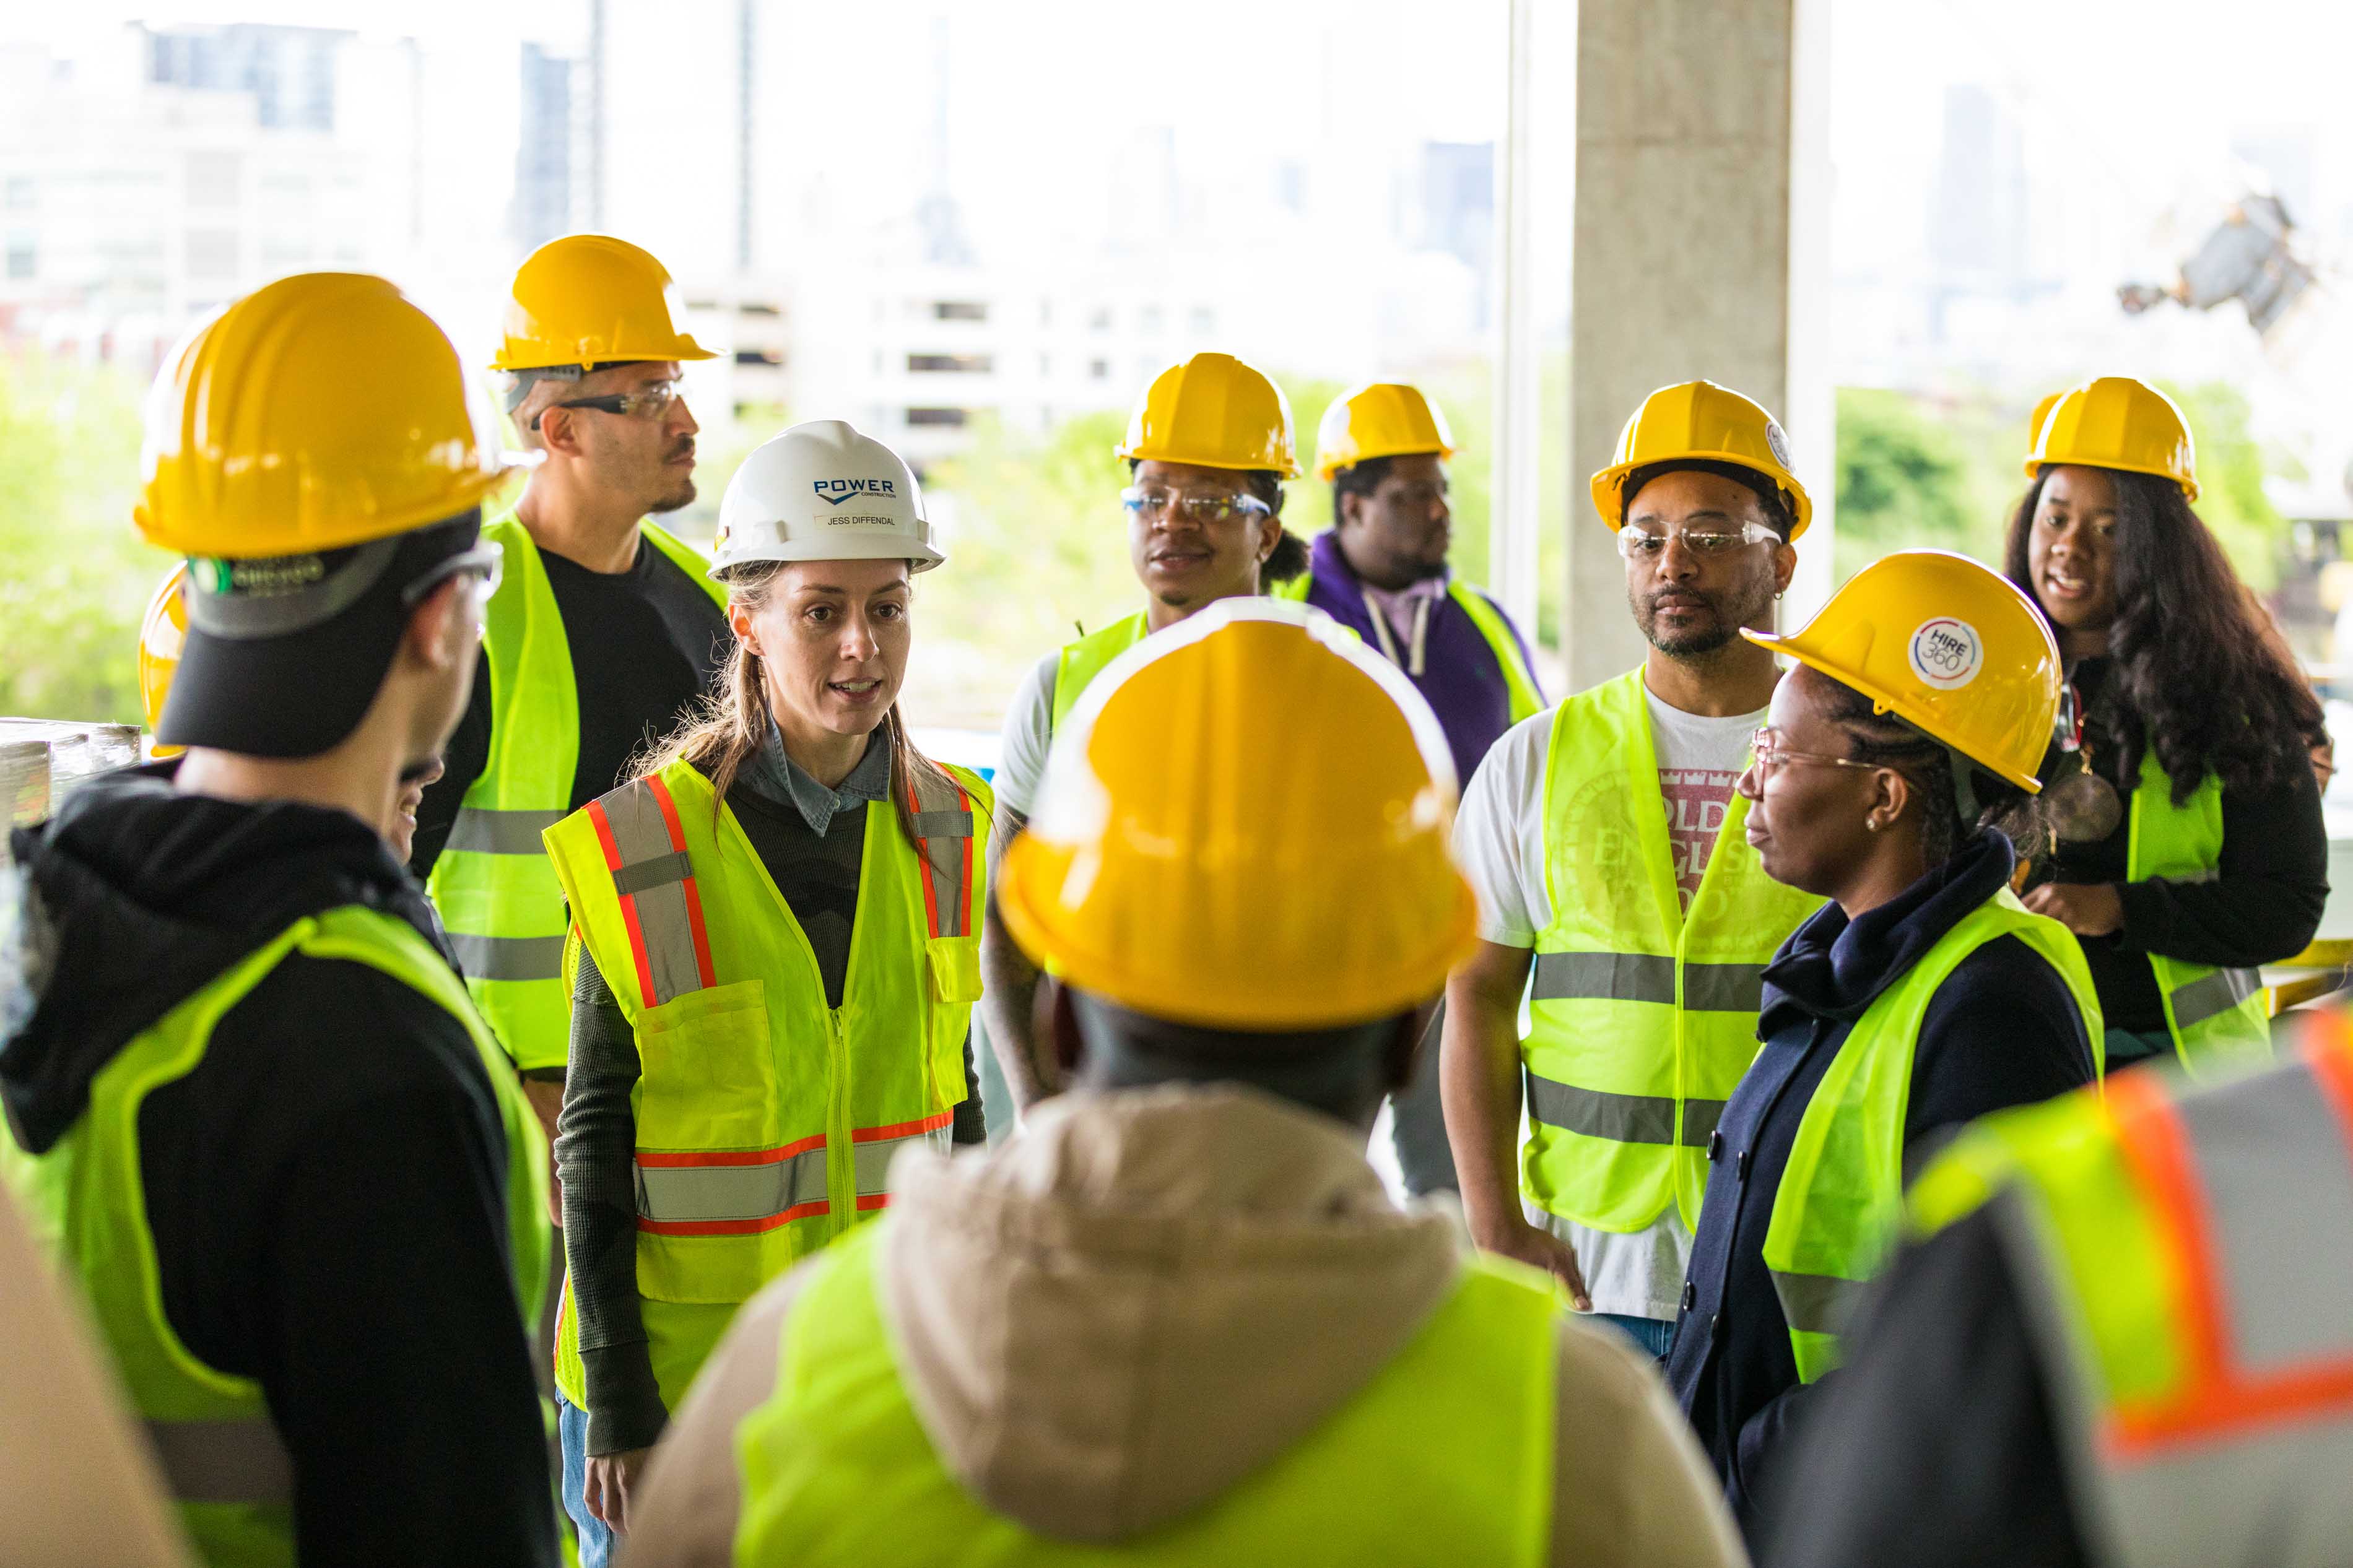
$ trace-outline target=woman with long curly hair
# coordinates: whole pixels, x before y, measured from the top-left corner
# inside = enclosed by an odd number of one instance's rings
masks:
[[[2023,901],[2078,933],[2098,988],[2110,1069],[2168,1051],[2192,1067],[2268,1053],[2270,1042],[2257,966],[2291,957],[2311,940],[2326,901],[2327,847],[2310,753],[2327,740],[2320,706],[2265,609],[2241,581],[2192,505],[2198,495],[2191,437],[2178,407],[2158,390],[2126,377],[2101,377],[2057,395],[2038,410],[2026,470],[2032,480],[2010,521],[2004,570],[2039,605],[2059,639],[2073,691],[2042,773],[2049,786],[2019,836],[2032,869]]]

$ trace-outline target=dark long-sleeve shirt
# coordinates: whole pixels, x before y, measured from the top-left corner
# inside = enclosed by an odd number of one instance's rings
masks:
[[[653,1374],[637,1289],[633,1089],[642,1070],[634,1034],[594,960],[584,950],[575,967],[568,1070],[555,1155],[564,1187],[565,1252],[571,1275],[588,1413],[587,1452],[600,1456],[649,1446],[668,1419]],[[813,948],[830,1007],[843,1002],[870,809],[888,810],[893,752],[886,734],[878,731],[865,756],[838,789],[828,789],[788,762],[772,724],[765,745],[728,790],[728,805]],[[967,1041],[967,1097],[956,1109],[955,1142],[986,1140]]]
[[[1774,1203],[1802,1116],[1851,1029],[1880,995],[2007,880],[2014,862],[2007,839],[1990,832],[1892,901],[1851,922],[1833,902],[1795,931],[1766,971],[1760,1051],[1722,1115],[1667,1377],[1720,1474],[1746,1530],[1756,1531],[1758,1495],[1786,1445],[1787,1434],[1840,1374],[1807,1385],[1799,1381],[1788,1330],[1762,1254]],[[2069,990],[2051,965],[2016,938],[2002,937],[1978,949],[1950,973],[1931,1000],[1919,1030],[1905,1124],[1906,1168],[1959,1125],[1997,1108],[2044,1099],[2091,1081],[2092,1050]]]
[[[2112,700],[2113,661],[2094,658],[2079,663],[2073,678],[2085,710],[2085,735],[2099,772],[2116,784],[2126,809],[2110,836],[2094,843],[2060,843],[2047,880],[2117,886],[2125,912],[2121,931],[2082,941],[2108,1026],[2160,1035],[2167,1026],[2148,953],[2223,967],[2253,967],[2291,957],[2311,942],[2327,896],[2327,842],[2317,787],[2300,736],[2283,740],[2284,783],[2261,793],[2225,790],[2221,800],[2224,837],[2215,879],[2203,882],[2156,879],[2128,880],[2129,808],[2137,776],[2116,779],[2121,750],[2101,717]]]
[[[578,743],[568,809],[577,809],[617,786],[637,752],[670,732],[709,689],[733,640],[723,613],[703,587],[655,547],[641,541],[634,565],[621,574],[597,573],[549,551],[540,552],[564,629],[578,709]],[[448,837],[464,796],[487,768],[494,719],[492,683],[486,654],[479,664],[468,706],[444,751],[445,774],[424,792],[409,865],[419,879],[428,876]]]

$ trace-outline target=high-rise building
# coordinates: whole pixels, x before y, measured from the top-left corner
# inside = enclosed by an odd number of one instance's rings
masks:
[[[526,252],[574,229],[574,61],[552,53],[538,42],[524,41],[520,47],[520,117],[511,225],[518,249]]]
[[[252,99],[258,126],[265,130],[304,130],[331,133],[335,128],[336,55],[350,33],[332,29],[249,24],[234,24],[211,27],[139,28],[145,36],[148,52],[147,80],[158,86],[174,86],[198,91],[248,95]]]

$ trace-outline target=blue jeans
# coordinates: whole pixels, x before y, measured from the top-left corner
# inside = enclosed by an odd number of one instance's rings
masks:
[[[1596,1313],[1590,1315],[1594,1321],[1609,1325],[1621,1332],[1649,1358],[1663,1362],[1672,1347],[1676,1326],[1674,1322],[1621,1314]]]
[[[590,1515],[585,1502],[586,1414],[559,1394],[555,1394],[562,1456],[561,1493],[564,1508],[576,1529],[579,1568],[607,1568],[614,1538],[607,1526]]]

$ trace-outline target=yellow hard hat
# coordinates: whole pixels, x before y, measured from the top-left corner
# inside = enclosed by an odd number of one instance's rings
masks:
[[[1761,405],[1736,392],[1703,380],[1662,387],[1650,395],[1622,429],[1612,465],[1592,475],[1589,490],[1599,515],[1614,533],[1623,526],[1626,498],[1622,493],[1623,480],[1634,470],[1665,461],[1710,461],[1732,464],[1757,473],[1787,494],[1794,521],[1788,539],[1793,542],[1810,525],[1810,498],[1791,470],[1788,440],[1780,426]]]
[[[1283,394],[1270,378],[1245,362],[1222,353],[1199,353],[1158,373],[1137,404],[1115,456],[1123,460],[1149,460],[1237,470],[1272,470],[1287,479],[1298,476],[1291,411]]]
[[[1986,769],[2032,794],[2041,788],[2036,773],[2052,737],[2063,685],[2060,650],[2045,620],[2025,594],[1999,574],[1965,556],[1947,551],[1914,550],[1889,553],[1865,567],[1840,589],[1801,630],[1788,635],[1744,629],[1743,637],[1808,665],[1873,700],[1876,712],[1891,712]]]
[[[458,353],[434,321],[382,278],[353,273],[311,273],[280,279],[233,303],[187,338],[158,375],[147,400],[142,462],[145,479],[133,520],[149,542],[184,555],[230,558],[267,557],[332,550],[398,534],[465,514],[498,488],[508,470],[485,405],[470,396]]]
[[[1449,752],[1433,713],[1402,676],[1321,612],[1288,603],[1247,597],[1220,601],[1139,645],[1093,682],[1056,740],[1038,811],[1008,853],[997,891],[1010,932],[1026,952],[1082,990],[1139,1013],[1203,1026],[1271,1032],[1334,1027],[1392,1016],[1434,997],[1474,941],[1475,900],[1449,848],[1455,788]]]
[[[2037,477],[2044,465],[2065,464],[2102,468],[2167,478],[2179,485],[2192,503],[2199,498],[2193,439],[2179,408],[2161,391],[2132,377],[2098,377],[2054,395],[2039,406],[2024,469],[2030,479]]]
[[[160,724],[166,696],[180,659],[187,622],[181,593],[187,575],[184,562],[175,564],[153,595],[142,620],[137,655],[138,678],[148,731],[153,732]],[[151,753],[159,759],[178,754],[183,747],[156,745]]]
[[[502,342],[490,368],[508,372],[568,366],[585,369],[602,362],[703,361],[716,356],[676,327],[670,301],[670,276],[656,258],[639,247],[612,237],[585,234],[564,237],[543,245],[521,264],[511,288]]]
[[[1442,413],[1415,386],[1394,383],[1372,383],[1351,390],[1328,406],[1319,426],[1317,468],[1319,478],[1328,483],[1337,470],[1371,459],[1399,455],[1433,454],[1442,458],[1452,457],[1456,449]]]

